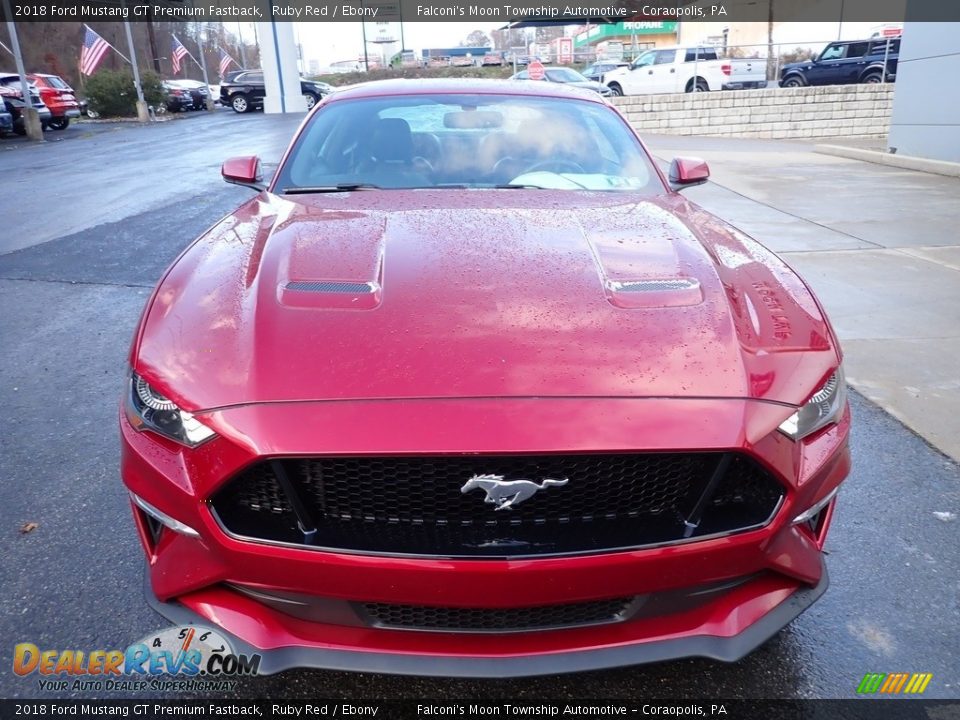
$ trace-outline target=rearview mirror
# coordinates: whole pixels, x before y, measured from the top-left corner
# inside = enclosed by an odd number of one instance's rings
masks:
[[[451,129],[494,129],[502,127],[503,123],[503,116],[500,112],[490,111],[469,110],[465,111],[449,112],[444,115],[444,127]]]
[[[672,160],[669,171],[669,182],[671,189],[678,191],[685,188],[703,184],[707,182],[710,175],[708,165],[704,160],[694,157],[677,157]]]
[[[265,189],[262,179],[261,163],[258,156],[242,156],[228,159],[222,165],[221,172],[223,179],[228,183],[245,186],[259,191]]]

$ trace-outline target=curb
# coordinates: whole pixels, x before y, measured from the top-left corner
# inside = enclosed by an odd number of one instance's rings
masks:
[[[813,151],[817,153],[842,157],[857,160],[950,177],[960,177],[960,163],[949,162],[911,156],[907,156],[878,151],[835,145],[815,145]]]

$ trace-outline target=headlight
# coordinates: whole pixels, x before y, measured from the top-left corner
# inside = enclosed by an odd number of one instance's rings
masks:
[[[127,393],[126,412],[128,420],[138,430],[149,429],[186,446],[195,447],[215,436],[215,432],[204,425],[191,414],[178,408],[174,403],[157,392],[141,377],[131,371]]]
[[[793,440],[799,440],[838,420],[846,404],[846,385],[842,365],[834,373],[814,395],[796,412],[780,425],[778,429]]]

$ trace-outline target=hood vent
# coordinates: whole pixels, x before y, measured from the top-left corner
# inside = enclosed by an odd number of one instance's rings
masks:
[[[372,294],[378,291],[379,287],[376,283],[368,282],[363,283],[346,281],[292,281],[287,283],[285,290],[300,292],[346,294],[356,295],[365,294]]]
[[[656,279],[652,280],[609,281],[610,289],[614,292],[646,292],[677,291],[695,289],[699,287],[698,281],[691,279]]]
[[[704,300],[699,281],[694,278],[659,278],[657,279],[613,280],[608,279],[604,284],[608,300],[617,307],[628,309],[641,308],[687,306],[699,304]]]
[[[279,299],[281,304],[290,307],[311,308],[325,310],[368,310],[376,308],[381,303],[382,289],[380,283],[371,281],[366,282],[333,280],[298,280],[279,285]]]

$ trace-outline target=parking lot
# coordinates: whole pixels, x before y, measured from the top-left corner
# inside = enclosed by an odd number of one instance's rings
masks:
[[[827,548],[831,588],[821,600],[772,641],[736,665],[697,660],[533,680],[466,681],[302,671],[241,681],[235,696],[281,698],[696,698],[850,698],[866,672],[931,672],[926,697],[957,697],[960,680],[960,468],[949,455],[960,456],[956,358],[960,345],[960,241],[957,236],[960,181],[817,155],[805,143],[661,137],[647,138],[661,161],[680,153],[702,155],[710,162],[715,182],[690,191],[689,196],[783,254],[811,283],[830,311],[848,353],[848,377],[864,394],[852,393],[854,469],[841,494]],[[41,697],[35,677],[19,678],[10,672],[13,643],[28,641],[47,648],[120,648],[167,624],[142,599],[142,557],[118,469],[117,406],[130,338],[143,304],[163,270],[192,239],[251,192],[221,182],[218,165],[227,156],[260,153],[269,172],[302,117],[242,116],[222,110],[149,126],[80,123],[37,146],[18,140],[0,142],[0,159],[5,171],[3,232],[0,236],[0,409],[0,554],[0,630],[8,643],[0,649],[0,696]]]

